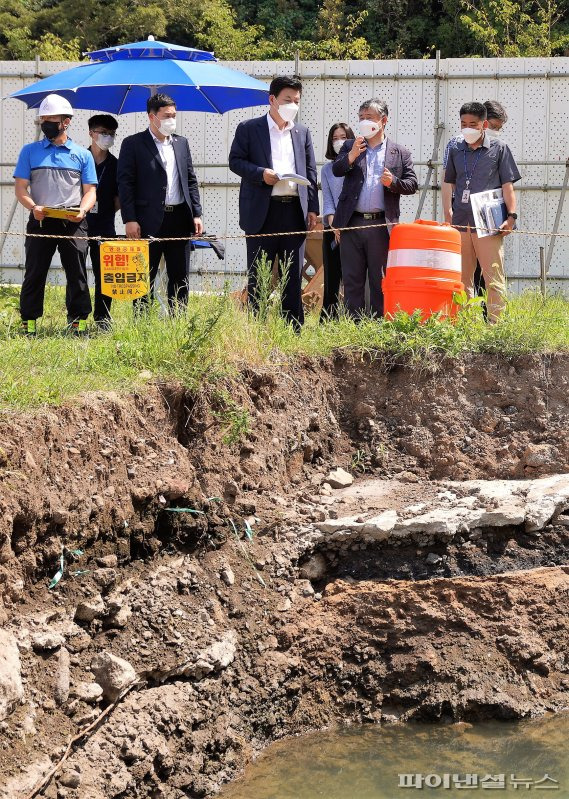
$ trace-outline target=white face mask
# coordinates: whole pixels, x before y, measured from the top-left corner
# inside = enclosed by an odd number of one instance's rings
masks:
[[[298,104],[292,102],[286,103],[277,107],[277,111],[281,118],[287,122],[293,122],[298,112],[299,108]]]
[[[359,121],[358,127],[360,135],[361,135],[367,139],[373,138],[381,129],[380,123],[367,119],[363,119]]]
[[[105,134],[96,134],[95,139],[96,143],[100,149],[106,151],[110,149],[114,144],[114,136],[109,135]]]
[[[346,140],[344,139],[336,139],[338,140],[333,140],[332,145],[332,147],[335,153],[338,154],[342,148]]]
[[[170,136],[175,132],[176,128],[176,118],[168,118],[160,120],[161,119],[155,118],[158,120],[159,126],[158,128],[161,134],[165,136]]]
[[[496,130],[489,128],[486,131],[491,140],[492,139],[498,139],[502,137],[502,130]]]
[[[464,139],[468,144],[472,144],[476,142],[480,139],[483,132],[482,130],[471,128],[464,128],[460,131]]]

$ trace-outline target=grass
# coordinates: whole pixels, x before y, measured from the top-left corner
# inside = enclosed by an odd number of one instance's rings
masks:
[[[187,311],[165,319],[156,311],[135,320],[129,303],[115,303],[113,332],[101,334],[91,329],[92,335],[85,339],[70,338],[64,334],[65,312],[63,288],[47,288],[44,318],[38,322],[38,338],[28,339],[19,334],[18,287],[0,287],[0,410],[21,409],[61,403],[67,398],[92,390],[130,390],[150,379],[177,380],[192,388],[236,373],[244,365],[277,364],[301,355],[326,356],[337,350],[372,356],[388,356],[418,363],[447,356],[457,357],[464,353],[489,353],[510,357],[534,352],[548,353],[569,351],[569,301],[556,293],[544,299],[537,291],[510,298],[501,319],[494,325],[486,325],[478,304],[468,302],[454,322],[433,317],[422,325],[416,316],[399,315],[392,321],[363,320],[359,325],[346,317],[319,325],[317,315],[310,314],[299,336],[278,316],[278,300],[265,303],[262,322],[238,308],[229,294],[192,295]],[[247,428],[247,420],[239,415],[239,408],[228,408],[229,431]]]

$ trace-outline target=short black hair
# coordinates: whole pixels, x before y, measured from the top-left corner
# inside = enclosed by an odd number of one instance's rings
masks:
[[[481,120],[487,120],[487,112],[486,107],[484,104],[477,102],[467,102],[460,107],[459,117],[468,114],[476,117]]]
[[[96,114],[89,118],[88,123],[89,130],[93,130],[94,128],[99,126],[104,128],[110,130],[116,131],[118,127],[118,123],[116,119],[112,116],[108,114]]]
[[[272,79],[269,89],[269,94],[277,97],[282,90],[289,88],[302,93],[302,83],[297,77],[280,76]]]
[[[350,126],[347,123],[341,122],[340,123],[336,123],[331,127],[328,135],[326,152],[325,153],[325,157],[329,160],[335,160],[337,155],[333,148],[333,134],[339,129],[344,130],[348,139],[355,139],[354,133]]]
[[[504,125],[507,121],[508,117],[506,112],[503,106],[499,102],[487,100],[483,103],[487,111],[487,119],[499,119]]]
[[[169,96],[165,94],[158,93],[153,95],[148,99],[147,104],[147,112],[148,114],[152,113],[156,114],[161,108],[171,106],[177,107],[175,101]]]

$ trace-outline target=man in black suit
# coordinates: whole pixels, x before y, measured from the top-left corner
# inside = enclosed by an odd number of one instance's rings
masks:
[[[278,77],[273,80],[269,89],[270,111],[261,117],[242,122],[238,125],[229,155],[229,168],[242,178],[239,199],[240,226],[247,235],[284,233],[301,231],[300,235],[274,236],[247,239],[248,296],[252,308],[257,309],[257,274],[258,260],[263,251],[270,265],[278,256],[280,266],[290,260],[290,266],[282,297],[283,315],[298,331],[304,320],[301,292],[301,272],[303,261],[305,235],[302,231],[311,230],[315,227],[319,210],[315,156],[309,131],[306,126],[294,122],[298,110],[302,88],[301,82],[294,78]],[[292,173],[307,178],[308,185],[280,179],[279,175]]]
[[[203,233],[202,211],[198,186],[187,139],[174,133],[176,126],[176,106],[173,99],[163,94],[156,94],[149,98],[147,105],[149,129],[128,137],[122,143],[118,161],[118,182],[121,211],[127,237],[133,239],[153,237],[161,238],[188,237],[178,241],[150,243],[150,279],[152,296],[161,256],[165,257],[168,280],[168,300],[171,309],[187,302],[190,247],[189,237]],[[149,303],[146,297],[139,301]]]
[[[378,99],[371,99],[361,105],[359,111],[359,137],[346,141],[333,166],[333,174],[339,177],[345,176],[333,223],[334,228],[356,227],[364,229],[342,232],[340,236],[342,275],[344,286],[344,303],[350,315],[358,319],[365,311],[365,293],[366,273],[369,278],[371,314],[383,316],[383,296],[381,284],[387,261],[390,227],[399,221],[399,203],[401,194],[415,194],[418,184],[410,153],[407,149],[385,136],[388,114],[387,103]]]

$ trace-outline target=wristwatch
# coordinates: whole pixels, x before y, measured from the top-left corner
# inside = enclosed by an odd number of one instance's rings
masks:
[[[517,220],[518,216],[517,213],[512,212],[508,212],[507,217],[510,217],[514,219],[515,220]]]

